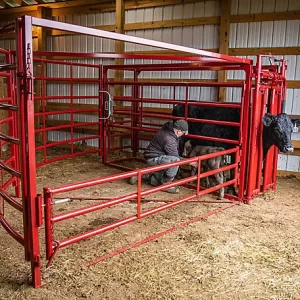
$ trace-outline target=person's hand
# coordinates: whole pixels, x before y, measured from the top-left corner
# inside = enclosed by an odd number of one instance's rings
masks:
[[[190,163],[189,164],[189,165],[195,168],[199,167],[198,166],[198,162],[192,162]]]

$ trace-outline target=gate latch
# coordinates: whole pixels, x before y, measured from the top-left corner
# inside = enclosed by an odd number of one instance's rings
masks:
[[[113,103],[113,98],[110,93],[109,93],[106,91],[99,91],[99,93],[104,93],[108,95],[108,101],[105,101],[104,106],[104,111],[107,111],[108,112],[107,117],[102,117],[104,118],[100,117],[99,119],[104,120],[106,120],[110,118],[113,114],[113,107],[114,101]]]

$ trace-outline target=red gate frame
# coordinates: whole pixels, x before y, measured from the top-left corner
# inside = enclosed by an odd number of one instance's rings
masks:
[[[261,123],[260,119],[265,107],[266,99],[262,100],[259,96],[260,90],[268,86],[274,90],[269,108],[269,112],[280,113],[282,108],[281,104],[285,96],[286,84],[285,75],[286,65],[284,60],[280,60],[280,67],[273,67],[263,66],[261,62],[261,56],[258,56],[257,66],[253,69],[251,60],[176,45],[155,41],[69,24],[36,18],[28,16],[24,16],[16,21],[15,25],[10,25],[9,30],[15,29],[16,33],[17,49],[16,53],[17,102],[19,113],[20,162],[22,190],[24,225],[24,236],[25,258],[31,262],[32,278],[33,286],[38,288],[41,284],[41,268],[39,234],[38,230],[42,223],[42,200],[41,195],[37,195],[36,186],[36,167],[35,144],[34,113],[34,104],[32,34],[32,26],[37,26],[61,30],[93,36],[178,51],[182,51],[194,56],[183,57],[160,55],[140,55],[91,53],[87,54],[76,54],[81,57],[122,58],[133,58],[167,60],[175,60],[215,64],[217,69],[221,65],[238,65],[245,70],[246,76],[244,97],[249,105],[243,107],[243,116],[242,133],[244,140],[248,140],[247,134],[249,126],[248,117],[250,113],[250,99],[252,84],[252,78],[256,78],[252,103],[250,131],[251,135],[248,148],[244,143],[241,166],[244,170],[240,179],[240,184],[246,192],[246,201],[250,200],[257,194],[269,188],[275,188],[276,182],[277,150],[273,150],[266,161],[262,187],[260,185],[262,158],[261,153]],[[53,52],[52,55],[64,56],[70,54]],[[139,190],[141,179],[141,171],[137,171],[139,178]],[[46,193],[45,202],[50,193],[49,189]],[[248,150],[250,154],[249,162],[247,158]],[[165,187],[177,185],[172,183]],[[201,176],[198,172],[198,181]],[[240,193],[238,197],[244,197]],[[126,176],[132,174],[128,172]],[[140,199],[141,194],[137,197]],[[42,55],[44,53],[36,53]]]

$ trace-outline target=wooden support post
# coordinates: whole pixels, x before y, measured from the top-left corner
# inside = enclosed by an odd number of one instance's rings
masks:
[[[116,13],[115,28],[115,32],[118,33],[124,34],[125,16],[125,1],[123,0],[116,0]],[[125,46],[124,42],[120,41],[116,41],[115,44],[115,53],[119,54],[123,54],[125,50]],[[123,96],[124,88],[124,86],[116,85],[114,87],[114,96]],[[124,71],[122,70],[116,70],[115,73],[115,81],[120,81],[124,80]],[[119,147],[121,146],[121,142],[120,138],[115,138],[112,142],[112,147]],[[120,65],[124,64],[124,59],[116,59],[115,62],[116,65]],[[115,107],[119,108],[123,106],[123,102],[117,102]]]
[[[47,39],[48,29],[42,27],[38,27],[37,30],[37,37],[38,41],[37,45],[37,49],[33,49],[35,50],[40,51],[47,51]],[[52,13],[52,12],[51,8],[50,8],[39,6],[37,9],[37,16],[40,18],[47,19],[51,19]],[[40,96],[42,95],[43,87],[42,88],[43,82],[40,80],[35,82],[35,86],[34,87],[36,96]],[[37,75],[41,76],[42,70],[41,64],[40,64],[35,67],[34,71],[35,75]],[[40,117],[36,117],[38,118],[35,118],[35,129],[39,129],[41,125],[42,121]],[[42,144],[43,138],[43,133],[38,133],[36,136],[36,141],[38,144]],[[40,101],[36,101],[35,100],[34,105],[35,112],[39,112],[41,107],[41,103]],[[46,67],[44,67],[44,75],[46,75]]]
[[[220,12],[221,10],[221,16],[219,34],[219,53],[226,54],[228,54],[229,48],[229,42],[230,20],[230,12],[231,0],[221,0],[220,3],[221,7]],[[227,101],[226,100],[226,88],[220,86],[219,91],[218,101],[223,102]],[[227,80],[227,71],[221,70],[223,71],[218,71],[218,82],[226,82]]]

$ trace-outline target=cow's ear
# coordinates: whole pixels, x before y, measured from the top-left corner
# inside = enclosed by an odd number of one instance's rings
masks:
[[[271,115],[273,114],[267,113],[262,119],[263,124],[268,127],[269,126],[270,126],[275,119],[275,116]]]
[[[300,119],[293,119],[291,120],[294,126],[296,127],[300,126]]]

